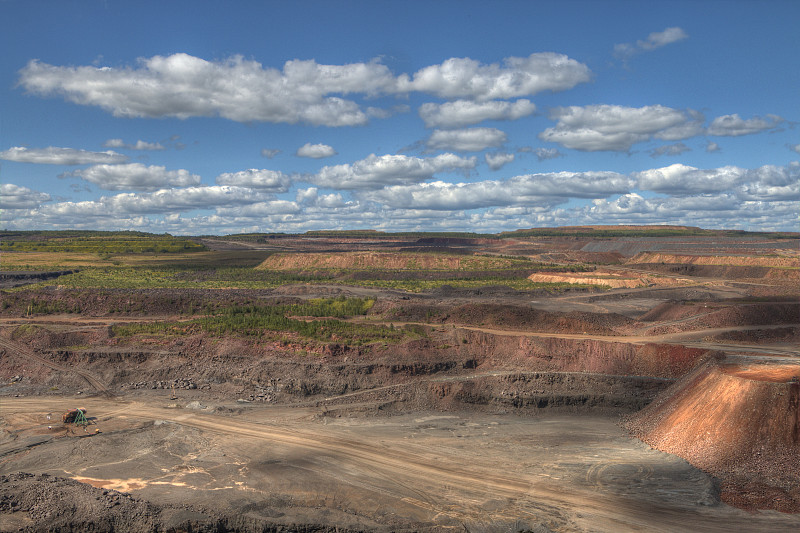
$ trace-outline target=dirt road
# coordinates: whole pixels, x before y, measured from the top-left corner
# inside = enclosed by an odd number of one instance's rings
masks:
[[[697,329],[690,331],[651,335],[602,335],[582,333],[559,333],[537,332],[459,325],[433,326],[441,328],[455,328],[486,333],[495,335],[542,338],[553,338],[639,344],[655,343],[660,344],[673,344],[717,350],[740,352],[751,352],[796,357],[800,357],[800,348],[789,346],[779,346],[775,347],[761,344],[747,344],[743,343],[731,344],[720,343],[703,340],[709,337],[730,332],[753,331],[790,328],[800,328],[800,324],[783,324],[775,325],[741,326]],[[352,321],[357,322],[366,322],[371,324],[400,326],[407,325],[431,326],[431,324],[416,322],[373,320],[359,318]]]
[[[715,502],[711,480],[681,460],[648,448],[625,435],[612,419],[600,417],[546,417],[541,420],[437,413],[408,415],[379,420],[315,419],[313,409],[258,408],[233,415],[164,407],[160,402],[82,400],[104,429],[104,433],[89,439],[55,438],[31,448],[21,447],[23,440],[42,430],[42,415],[65,405],[64,399],[14,399],[3,402],[3,417],[20,438],[3,445],[2,473],[31,469],[80,478],[101,486],[122,483],[138,496],[207,504],[215,500],[218,506],[292,496],[281,512],[306,514],[315,505],[332,512],[346,509],[364,523],[382,522],[393,513],[415,520],[418,526],[474,531],[506,531],[515,527],[545,526],[554,531],[714,531],[747,530],[793,531],[800,526],[799,516],[765,513],[751,515]],[[169,454],[152,447],[169,431]],[[126,471],[134,475],[119,479]]]

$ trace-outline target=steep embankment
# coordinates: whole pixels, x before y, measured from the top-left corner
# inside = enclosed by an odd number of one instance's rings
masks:
[[[511,268],[520,261],[497,257],[427,253],[397,252],[369,252],[315,253],[281,253],[272,255],[255,268],[261,270],[280,270],[351,269],[362,270],[366,269],[417,270],[485,270]]]
[[[786,325],[788,326],[800,324],[800,303],[788,302],[765,302],[728,305],[713,303],[683,303],[667,302],[656,307],[638,319],[643,324],[653,323],[648,327],[648,333],[654,335],[709,328]]]
[[[115,345],[118,339],[101,335],[108,329],[63,334],[37,329],[18,341],[38,350],[38,355],[64,371],[52,372],[39,361],[19,354],[1,359],[0,377],[22,377],[13,386],[14,392],[27,394],[47,390],[89,390],[73,369],[89,372],[116,392],[145,389],[186,389],[231,401],[240,398],[262,401],[294,402],[358,393],[347,401],[388,400],[412,407],[449,409],[455,402],[508,408],[534,409],[555,407],[615,409],[636,409],[646,404],[669,383],[709,356],[708,351],[677,346],[529,336],[522,334],[499,334],[471,329],[450,327],[428,331],[428,337],[393,345],[346,346],[341,344],[311,345],[258,341],[242,338],[213,339],[201,334],[175,339],[149,339]],[[378,393],[373,399],[372,392],[391,388]]]
[[[701,365],[658,396],[656,400],[629,420],[628,427],[634,434],[655,448],[684,457],[688,461],[722,479],[722,496],[725,501],[741,507],[771,508],[787,512],[800,512],[800,384],[792,380],[800,375],[800,364],[790,363],[775,365],[751,364],[737,365],[713,360]]]
[[[464,331],[464,338],[469,344],[469,354],[487,368],[508,370],[581,372],[614,375],[647,376],[674,379],[683,375],[712,354],[708,350],[665,344],[638,344],[622,342],[612,342],[589,339],[572,339],[568,338],[500,335],[476,331]]]
[[[636,324],[632,319],[613,313],[601,314],[582,312],[551,312],[535,309],[529,306],[488,303],[469,303],[447,307],[427,303],[404,303],[386,308],[387,318],[405,322],[425,322],[431,324],[452,324],[456,326],[476,326],[508,330],[532,331],[556,333],[587,333],[599,335],[617,335],[617,330]]]
[[[691,255],[659,253],[643,252],[628,260],[626,264],[640,264],[659,263],[678,264],[732,266],[748,266],[781,267],[800,268],[800,258],[772,255],[748,255],[744,256],[728,255]]]
[[[761,278],[778,282],[800,280],[800,258],[788,256],[784,253],[780,255],[749,255],[745,256],[737,255],[689,255],[645,252],[638,254],[627,262],[627,264],[652,271],[668,274],[701,277],[709,277],[731,279],[756,279]]]

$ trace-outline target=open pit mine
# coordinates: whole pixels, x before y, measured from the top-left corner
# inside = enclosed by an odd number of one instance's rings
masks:
[[[263,532],[555,532],[800,531],[800,234],[739,232],[674,226],[644,227],[613,226],[527,230],[494,235],[313,232],[302,235],[254,234],[196,238],[108,232],[4,232],[0,243],[0,531]]]

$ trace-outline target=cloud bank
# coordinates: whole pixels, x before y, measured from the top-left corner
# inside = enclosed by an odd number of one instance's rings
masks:
[[[200,184],[201,177],[182,169],[168,172],[164,166],[148,166],[138,163],[114,165],[101,164],[63,174],[58,177],[77,177],[94,184],[105,190],[122,190],[151,191],[169,187],[186,187]]]
[[[454,58],[421,69],[412,75],[404,73],[396,76],[378,61],[340,65],[324,65],[312,60],[288,60],[281,69],[271,68],[238,55],[219,61],[208,61],[182,52],[171,55],[140,58],[135,67],[55,66],[33,59],[19,71],[19,84],[31,94],[42,96],[60,96],[73,103],[99,107],[118,117],[221,117],[240,122],[304,123],[329,126],[355,126],[367,123],[369,116],[384,116],[393,112],[374,108],[364,111],[352,97],[361,96],[398,95],[421,92],[442,97],[482,101],[530,96],[546,90],[555,91],[565,90],[590,80],[589,67],[562,54],[536,53],[526,57],[507,57],[502,64],[484,64],[469,58]],[[518,115],[529,104],[516,103]]]
[[[449,153],[429,158],[420,158],[402,155],[387,155],[377,156],[373,153],[364,159],[354,163],[323,167],[318,173],[307,178],[312,183],[319,186],[337,189],[376,189],[388,185],[415,183],[429,179],[436,173],[472,169],[477,165],[476,157],[465,158]]]
[[[541,140],[557,143],[567,148],[588,152],[601,151],[629,151],[633,145],[655,139],[669,141],[683,140],[700,135],[727,136],[737,136],[757,133],[774,128],[784,120],[780,117],[771,114],[767,118],[755,117],[745,120],[735,114],[718,117],[713,120],[707,129],[704,125],[705,119],[699,112],[689,109],[684,111],[659,105],[645,106],[637,108],[614,105],[591,105],[582,106],[557,107],[550,111],[549,118],[557,121],[555,126],[544,130],[539,136]]]
[[[40,148],[13,147],[0,153],[0,159],[17,162],[41,164],[68,165],[77,165],[101,163],[122,163],[127,161],[128,157],[113,151],[97,152],[67,148],[54,147]]]

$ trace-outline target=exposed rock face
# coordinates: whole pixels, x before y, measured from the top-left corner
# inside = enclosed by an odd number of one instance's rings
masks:
[[[613,288],[633,288],[653,285],[664,284],[674,285],[678,284],[674,279],[651,276],[624,277],[616,273],[594,271],[592,275],[568,273],[550,274],[534,273],[527,278],[531,281],[541,283],[565,283],[578,284],[601,285],[607,286]]]
[[[792,257],[759,256],[711,255],[688,255],[657,253],[641,253],[626,262],[630,264],[664,263],[675,264],[714,265],[749,266],[778,267],[787,267],[800,268],[800,258]]]

